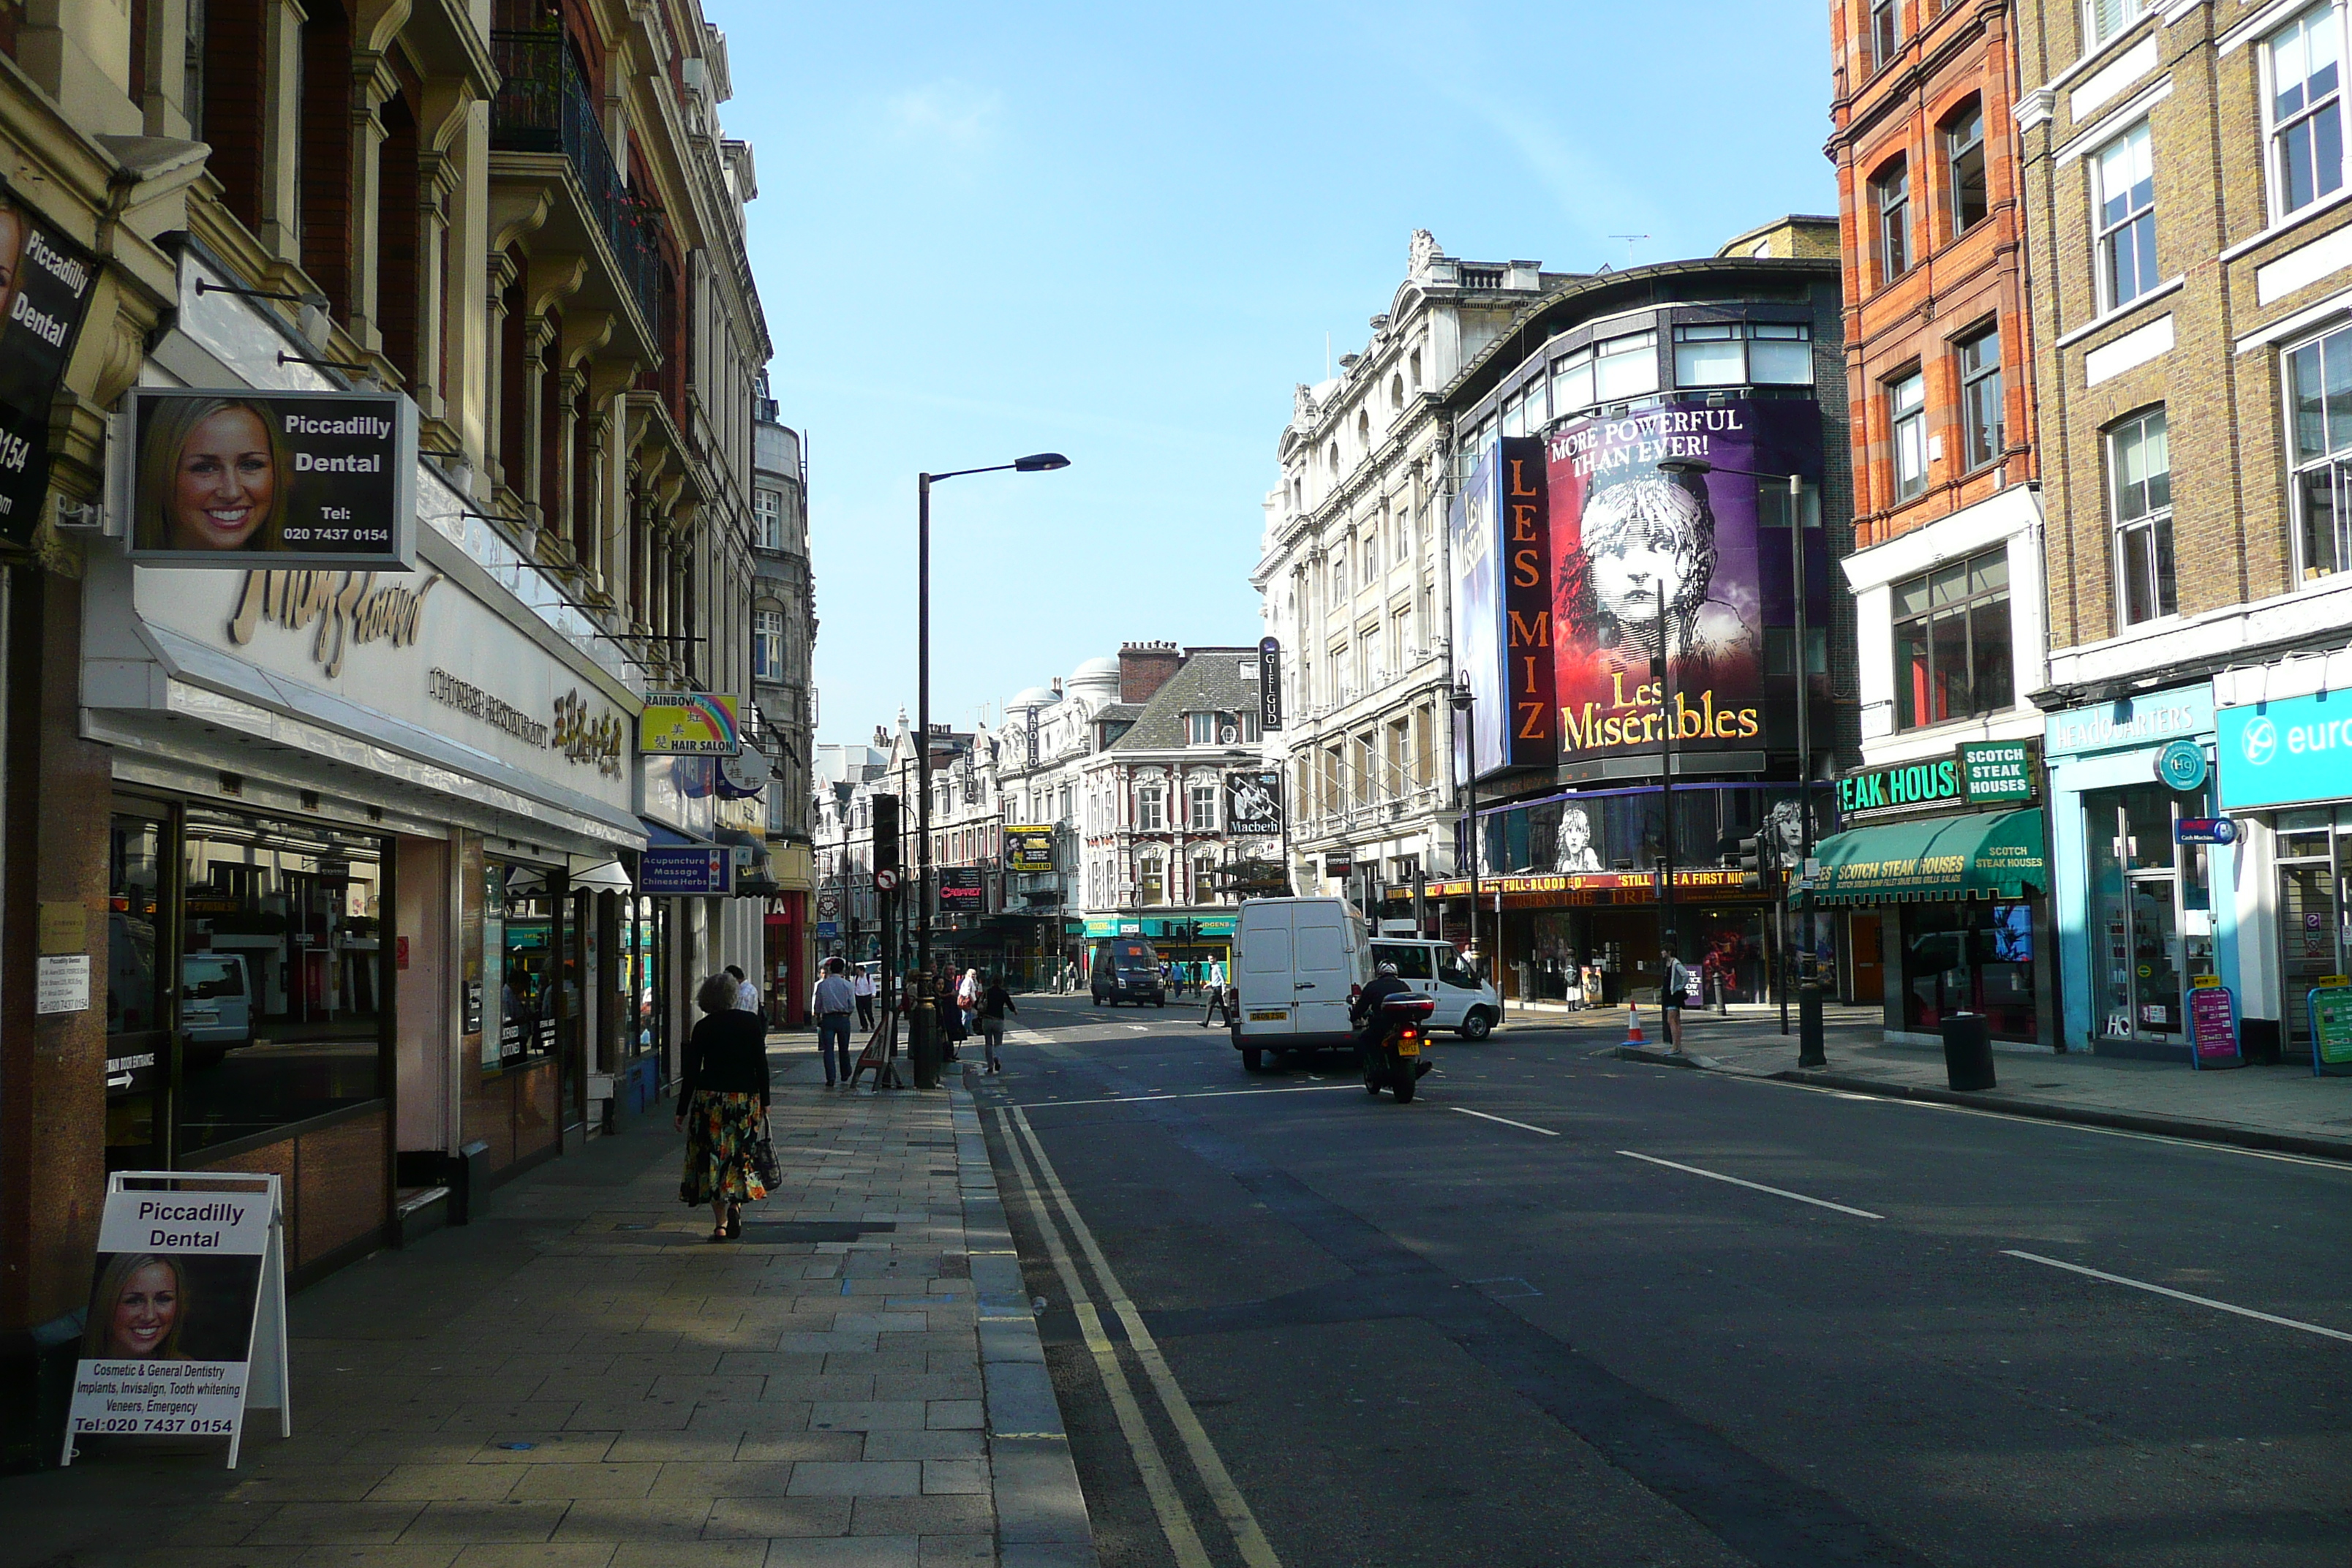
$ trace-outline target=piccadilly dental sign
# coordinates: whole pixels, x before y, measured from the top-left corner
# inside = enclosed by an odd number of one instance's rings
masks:
[[[2278,805],[2352,797],[2352,691],[2322,692],[2219,710],[2217,713],[2217,750],[2220,808],[2224,813]]]

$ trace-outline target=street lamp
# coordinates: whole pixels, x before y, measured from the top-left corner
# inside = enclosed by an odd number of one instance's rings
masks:
[[[1813,951],[1815,941],[1813,891],[1810,871],[1812,856],[1812,763],[1809,731],[1810,683],[1806,619],[1807,576],[1803,546],[1803,477],[1797,473],[1779,474],[1717,465],[1702,458],[1668,458],[1655,465],[1662,474],[1675,475],[1734,474],[1760,479],[1784,480],[1788,488],[1791,542],[1793,616],[1801,845],[1801,926],[1804,945],[1799,966],[1800,1068],[1826,1067],[1821,994]]]
[[[1476,697],[1465,672],[1450,694],[1450,705],[1466,729],[1464,748],[1464,786],[1467,800],[1466,826],[1470,875],[1469,905],[1469,948],[1474,959],[1478,955],[1477,929],[1479,889],[1480,831],[1475,805],[1475,749],[1474,712]],[[1498,997],[1501,986],[1496,979]]]
[[[960,470],[919,474],[919,590],[918,799],[917,965],[919,987],[928,987],[930,966],[930,875],[931,871],[929,678],[930,586],[929,560],[931,487],[936,480],[996,471],[1043,472],[1069,467],[1067,457],[1049,452],[1022,457],[1009,463]],[[919,988],[914,1001],[910,1043],[918,1088],[936,1087],[938,1062],[932,1007],[928,988]]]

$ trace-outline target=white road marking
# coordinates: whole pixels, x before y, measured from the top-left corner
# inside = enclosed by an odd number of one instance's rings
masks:
[[[2003,1255],[2262,1321],[2352,1343],[2352,1333],[2275,1315],[2158,1285],[2015,1249],[2002,1249]]]
[[[1741,1179],[1737,1177],[1630,1151],[1619,1150],[1621,1155],[1778,1196],[1867,1219],[1877,1220],[1885,1218],[1883,1215]]]
[[[1100,1104],[1156,1102],[1165,1100],[1243,1096],[1262,1096],[1311,1092],[1335,1092],[1357,1087],[1353,1085],[1321,1085],[1323,1086],[1175,1093],[1156,1091],[1146,1094],[1115,1096],[1083,1100],[1056,1100],[1030,1103],[1025,1108],[1031,1110]]]
[[[1559,1131],[1457,1106],[1450,1108],[1458,1112],[1547,1136],[1559,1137]]]

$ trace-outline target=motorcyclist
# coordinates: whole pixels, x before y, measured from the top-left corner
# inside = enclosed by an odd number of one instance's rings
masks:
[[[1351,1020],[1359,1026],[1356,1042],[1360,1057],[1381,1047],[1389,1023],[1383,1015],[1383,1004],[1389,997],[1416,994],[1414,988],[1398,977],[1398,968],[1392,962],[1379,964],[1377,978],[1360,992],[1351,1008]]]

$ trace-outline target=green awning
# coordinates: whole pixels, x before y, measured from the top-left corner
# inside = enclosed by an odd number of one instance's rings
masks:
[[[1852,829],[1831,837],[1817,847],[1820,872],[1814,894],[1817,902],[1859,904],[1982,898],[2015,899],[2047,889],[2044,815],[2040,808],[1990,814],[1937,817]]]

